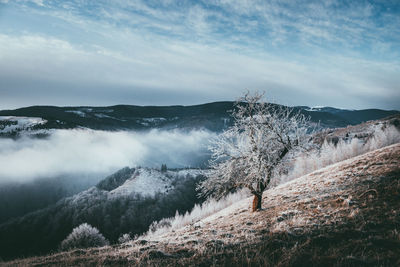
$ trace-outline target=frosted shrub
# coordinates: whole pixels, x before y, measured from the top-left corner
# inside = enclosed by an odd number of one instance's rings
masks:
[[[373,136],[365,142],[357,138],[353,138],[349,141],[340,140],[336,145],[325,141],[319,150],[316,150],[298,157],[294,163],[292,169],[288,175],[284,175],[278,178],[274,183],[275,184],[286,182],[324,167],[377,149],[400,142],[400,132],[393,126],[389,126],[384,128],[376,127]]]
[[[118,242],[121,244],[126,243],[132,240],[129,234],[127,233],[123,234],[123,235],[119,237]]]
[[[171,227],[171,223],[173,220],[173,218],[164,218],[159,221],[153,221],[149,228],[149,232],[156,232],[158,229],[169,228]],[[180,216],[178,212],[177,210],[174,218],[176,218]],[[195,206],[197,205],[196,203]]]
[[[389,126],[385,128],[384,129],[380,128],[377,129],[375,134],[374,135],[366,144],[366,150],[370,151],[400,142],[400,133],[398,129],[393,126]]]
[[[105,237],[100,233],[98,229],[86,223],[83,223],[77,227],[73,229],[73,230],[61,244],[61,250],[67,250],[75,248],[80,248],[97,247],[104,246],[109,244]]]
[[[178,229],[187,225],[200,221],[200,220],[209,216],[249,196],[249,192],[247,190],[243,190],[238,192],[230,194],[223,198],[218,200],[211,198],[206,201],[200,205],[196,204],[189,214],[187,211],[184,215],[182,214],[176,213],[175,217],[167,218],[161,220],[157,222],[153,222],[149,230],[146,234],[146,238],[154,237],[174,229]]]

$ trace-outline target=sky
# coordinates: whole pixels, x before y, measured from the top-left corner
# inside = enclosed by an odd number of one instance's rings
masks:
[[[211,0],[207,1],[137,0],[0,0],[0,110],[33,105],[55,105],[68,106],[87,105],[100,106],[120,104],[145,105],[188,105],[238,99],[246,90],[266,92],[267,100],[287,105],[328,106],[356,109],[375,108],[400,110],[400,0],[364,1],[329,0],[325,1],[271,0]]]

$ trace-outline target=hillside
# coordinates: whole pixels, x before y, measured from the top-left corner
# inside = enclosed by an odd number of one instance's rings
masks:
[[[85,250],[76,250],[43,257],[28,258],[2,264],[3,266],[20,265],[41,266],[86,265],[108,265],[197,266],[223,265],[242,266],[336,266],[398,266],[400,262],[400,144],[395,144],[324,168],[264,192],[263,210],[255,213],[250,212],[251,199],[245,199],[198,222],[170,231],[158,236],[147,236],[123,245]]]
[[[194,169],[168,170],[163,172],[147,168],[130,168],[126,167],[100,181],[97,185],[70,197],[63,198],[56,203],[47,207],[7,221],[0,224],[0,259],[6,260],[24,256],[46,254],[57,249],[61,241],[71,232],[73,228],[85,222],[95,225],[111,242],[116,242],[122,233],[128,233],[135,235],[141,234],[148,230],[150,224],[163,218],[173,216],[177,209],[181,214],[192,209],[195,204],[202,201],[197,197],[195,189],[196,185],[203,177],[204,171]]]
[[[104,107],[68,107],[46,106],[34,106],[10,110],[0,110],[0,137],[18,137],[25,132],[41,137],[50,134],[49,130],[56,129],[88,128],[96,130],[135,130],[164,129],[179,129],[183,130],[198,129],[206,129],[212,131],[220,131],[233,124],[230,112],[234,107],[235,102],[225,101],[189,106],[146,106],[120,105]],[[304,106],[300,106],[293,109],[310,117],[313,122],[319,123],[323,127],[335,128],[358,124],[370,120],[375,120],[400,113],[394,110],[389,111],[376,109],[360,110],[347,110],[328,107],[322,108],[312,108]]]

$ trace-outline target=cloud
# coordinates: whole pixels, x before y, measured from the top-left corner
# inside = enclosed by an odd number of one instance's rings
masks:
[[[160,167],[163,162],[169,167],[180,167],[197,166],[207,158],[207,148],[209,140],[215,135],[206,131],[193,131],[189,132],[173,131],[163,131],[153,130],[149,132],[111,132],[88,130],[55,130],[49,137],[44,139],[30,138],[26,137],[18,140],[6,139],[0,139],[0,182],[15,181],[25,182],[40,177],[53,177],[67,174],[72,175],[99,173],[103,175],[109,174],[125,166],[137,166]]]
[[[31,1],[39,6],[43,6],[41,7],[45,6],[44,1],[46,0],[31,0]]]
[[[123,38],[128,41],[134,43],[139,50],[130,51],[112,50],[98,45],[90,48],[78,47],[64,40],[34,35],[26,35],[18,37],[0,34],[0,50],[4,53],[0,62],[0,78],[2,82],[3,100],[9,103],[21,96],[27,96],[25,105],[39,104],[66,105],[110,105],[115,103],[165,105],[181,103],[194,104],[218,100],[232,100],[241,95],[245,88],[263,90],[279,102],[290,105],[333,105],[351,108],[365,108],[374,106],[373,100],[384,102],[388,98],[396,98],[398,94],[397,86],[399,82],[399,64],[364,60],[343,56],[329,56],[323,55],[313,59],[306,56],[297,60],[262,55],[254,56],[235,53],[225,49],[206,47],[200,44],[180,41],[150,44],[141,37],[128,32]],[[384,106],[392,108],[399,108],[395,101]],[[361,97],[374,96],[368,103]],[[121,34],[117,32],[114,37],[118,38]],[[79,99],[73,97],[79,94]]]
[[[15,30],[0,32],[0,78],[1,108],[13,108],[25,105],[43,104],[62,105],[110,105],[119,103],[149,105],[194,104],[222,100],[232,100],[240,95],[245,89],[265,90],[275,99],[289,105],[326,105],[353,108],[398,108],[399,54],[395,48],[400,42],[400,18],[378,5],[368,5],[358,2],[347,8],[333,0],[328,2],[308,1],[292,1],[282,2],[217,0],[213,1],[180,2],[128,1],[117,0],[111,5],[106,1],[44,1],[46,8],[33,5],[19,6],[20,1],[9,5],[4,27]],[[15,29],[13,25],[25,25],[21,28]]]
[[[260,41],[274,44],[280,46],[289,44],[297,47],[305,46],[323,48],[335,47],[340,49],[367,46],[378,40],[383,40],[387,43],[391,43],[393,52],[400,38],[392,38],[394,32],[399,33],[399,21],[398,16],[391,16],[397,11],[389,11],[397,9],[389,2],[384,2],[371,4],[363,1],[355,1],[348,4],[344,4],[337,1],[266,1],[215,0],[210,2],[216,7],[225,11],[224,14],[229,17],[238,32],[245,28],[249,31],[254,32],[260,31],[260,28],[265,30],[264,36],[260,34],[256,36]],[[246,27],[246,23],[250,20],[258,21],[258,27],[250,26]]]

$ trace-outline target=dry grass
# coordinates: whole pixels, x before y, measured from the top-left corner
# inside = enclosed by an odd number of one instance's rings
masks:
[[[195,223],[143,240],[137,240],[118,246],[67,252],[47,256],[19,260],[2,264],[16,266],[82,266],[127,265],[154,266],[319,266],[400,266],[400,143],[332,165],[264,192],[263,210],[255,213],[250,212],[251,199],[240,200],[233,205]]]

